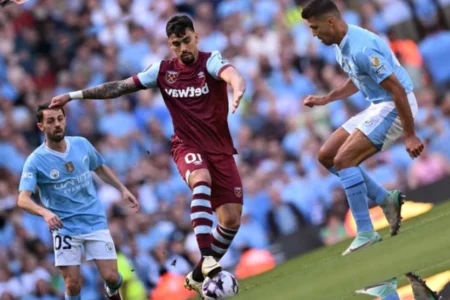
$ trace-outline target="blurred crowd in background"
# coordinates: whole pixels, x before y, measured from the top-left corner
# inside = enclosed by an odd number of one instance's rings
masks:
[[[200,49],[206,51],[218,50],[247,78],[247,91],[238,112],[229,116],[229,126],[239,153],[236,157],[243,182],[245,202],[241,228],[228,253],[222,260],[224,267],[234,269],[247,249],[268,250],[278,238],[314,226],[320,227],[324,244],[332,244],[348,237],[343,224],[348,205],[339,180],[318,164],[316,157],[320,147],[330,134],[352,116],[369,106],[360,93],[324,107],[304,108],[301,99],[310,94],[324,94],[344,83],[347,77],[336,64],[333,50],[315,39],[300,15],[304,1],[282,0],[183,0],[160,1],[152,0],[31,0],[22,5],[12,5],[0,11],[0,289],[1,299],[61,299],[64,284],[53,264],[52,239],[45,222],[16,208],[17,190],[23,164],[27,156],[44,140],[36,126],[35,107],[55,95],[129,77],[146,68],[153,62],[172,57],[165,32],[166,20],[176,13],[185,13],[194,17],[196,30],[200,36]],[[189,209],[191,194],[171,159],[169,139],[173,130],[170,116],[158,91],[146,90],[110,101],[74,101],[67,106],[67,135],[83,135],[102,153],[107,163],[139,199],[142,209],[137,215],[131,213],[121,199],[121,193],[97,180],[98,194],[108,213],[111,231],[119,253],[119,264],[126,283],[125,299],[145,299],[167,273],[185,275],[199,258],[195,237],[191,232]],[[390,38],[392,49],[413,79],[420,110],[416,121],[418,133],[428,146],[422,156],[414,161],[410,159],[401,140],[387,151],[368,160],[364,166],[375,179],[387,188],[413,189],[433,182],[450,174],[450,60],[447,53],[450,48],[450,0],[336,0],[345,20]],[[93,264],[83,264],[82,271],[84,283],[81,299],[101,299],[102,284]]]

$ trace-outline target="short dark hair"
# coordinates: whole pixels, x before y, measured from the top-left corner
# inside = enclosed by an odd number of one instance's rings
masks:
[[[329,0],[313,0],[310,2],[303,8],[302,13],[302,18],[304,19],[308,19],[312,17],[321,17],[325,15],[325,14],[332,13],[337,15],[341,15],[336,5],[333,1]]]
[[[166,31],[167,37],[169,37],[173,34],[174,34],[179,37],[183,36],[188,28],[189,29],[195,32],[193,22],[189,16],[185,15],[176,15],[169,19],[166,26]]]
[[[45,102],[45,103],[38,105],[38,107],[36,113],[37,122],[42,123],[44,117],[43,112],[43,111],[51,109],[53,109],[54,108],[49,108],[50,104],[50,102]],[[64,117],[65,115],[65,111],[63,107],[58,108],[61,109],[63,113]]]

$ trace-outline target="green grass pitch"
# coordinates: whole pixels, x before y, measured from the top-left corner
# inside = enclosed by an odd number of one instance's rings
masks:
[[[425,214],[404,222],[399,235],[391,238],[386,228],[380,232],[383,238],[382,242],[356,252],[344,257],[340,255],[352,240],[347,240],[331,247],[326,247],[293,260],[289,261],[266,273],[249,279],[240,281],[240,294],[232,299],[285,300],[297,300],[302,299],[309,300],[318,299],[323,300],[327,299],[340,300],[348,299],[355,300],[372,298],[369,296],[353,294],[355,290],[395,277],[399,278],[399,287],[408,284],[404,274],[411,271],[416,272],[424,278],[450,269],[450,202],[435,207],[429,212]]]

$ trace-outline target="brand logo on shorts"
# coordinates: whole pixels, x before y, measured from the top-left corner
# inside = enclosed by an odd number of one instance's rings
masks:
[[[364,121],[364,125],[369,126],[371,126],[374,122],[374,118],[372,117],[370,117]]]
[[[106,243],[105,247],[107,251],[111,253],[112,252],[114,251],[114,246],[112,242],[107,242],[109,243]]]
[[[242,188],[240,187],[235,187],[234,190],[235,195],[239,198],[242,197]]]
[[[65,163],[65,168],[69,173],[73,173],[74,170],[74,166],[72,162],[69,162]]]
[[[165,78],[167,82],[167,83],[171,84],[175,83],[179,74],[178,72],[174,71],[167,71],[165,77]]]
[[[59,178],[59,171],[55,169],[52,169],[50,172],[50,176],[52,179],[56,179]]]

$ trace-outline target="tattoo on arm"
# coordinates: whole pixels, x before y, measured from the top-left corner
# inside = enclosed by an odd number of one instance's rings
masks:
[[[109,82],[90,88],[86,89],[82,91],[84,99],[107,99],[116,98],[125,94],[136,92],[139,89],[135,85],[124,80],[120,80],[122,81],[117,81]]]

